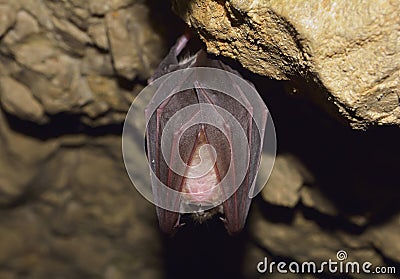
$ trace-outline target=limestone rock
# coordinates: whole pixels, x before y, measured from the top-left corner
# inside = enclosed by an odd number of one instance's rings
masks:
[[[8,218],[5,219],[0,229],[0,245],[2,248],[0,254],[0,259],[5,267],[6,266],[10,269],[18,270],[21,272],[28,272],[31,267],[40,263],[40,256],[45,250],[40,241],[41,236],[45,234],[45,230],[42,226],[37,226],[38,218],[33,212],[25,211],[17,211],[7,215]],[[39,241],[30,241],[33,239],[37,239]],[[24,229],[17,229],[22,227],[23,225]]]
[[[76,26],[67,20],[59,19],[53,16],[51,19],[54,26],[59,37],[61,37],[59,41],[62,46],[68,51],[74,53],[78,55],[83,55],[85,48],[87,44],[91,43],[90,37]]]
[[[15,27],[10,30],[4,38],[3,41],[5,44],[10,45],[19,42],[24,39],[31,35],[39,33],[40,30],[39,27],[37,20],[28,13],[24,11],[21,11],[17,13]]]
[[[165,51],[163,42],[152,22],[156,15],[148,10],[148,1],[126,0],[98,1],[75,0],[55,1],[25,0],[0,0],[0,217],[0,278],[163,278],[162,260],[155,208],[138,194],[133,188],[122,163],[120,130],[127,111],[135,95],[140,90]],[[108,29],[106,16],[121,13],[122,30],[115,28],[114,32],[127,31],[128,45],[121,44],[116,49]],[[134,61],[124,73],[133,73],[130,80],[115,68],[114,59],[121,59],[122,48],[134,50]]]
[[[35,97],[42,103],[46,113],[53,114],[66,111],[70,111],[76,107],[82,106],[92,100],[92,94],[85,80],[80,74],[79,61],[69,56],[60,53],[55,49],[40,40],[31,44],[23,44],[16,49],[17,60],[22,64],[26,65],[27,69],[23,69],[15,74],[15,78],[21,82],[30,86]],[[32,57],[29,53],[37,51],[36,59]]]
[[[33,194],[42,189],[33,189],[39,185],[41,187],[49,185],[40,180],[45,177],[40,173],[46,166],[45,162],[51,158],[58,149],[60,143],[56,140],[42,141],[38,139],[25,136],[11,129],[8,124],[2,112],[0,111],[0,198],[0,205],[4,206],[12,204],[16,202],[24,196],[28,190]]]
[[[130,6],[136,2],[138,1],[136,0],[110,0],[112,1],[106,0],[90,0],[89,3],[89,10],[95,15],[103,15],[110,11],[119,9]]]
[[[341,246],[339,241],[328,234],[317,233],[319,230],[318,226],[314,223],[306,219],[300,214],[296,214],[291,227],[290,225],[283,223],[279,223],[275,224],[264,220],[256,221],[253,231],[254,231],[259,242],[270,251],[278,255],[292,255],[298,259],[296,260],[309,260],[313,258],[328,259],[335,255],[335,249]],[[318,247],[321,249],[309,249],[309,247]],[[290,245],[287,243],[296,243],[296,245]],[[298,228],[302,230],[300,234]]]
[[[97,75],[109,77],[113,76],[114,72],[112,64],[112,60],[110,56],[101,52],[96,49],[92,48],[88,48],[82,61],[81,66],[81,72],[83,76]]]
[[[400,243],[399,238],[400,238],[399,234],[400,228],[400,214],[396,214],[398,215],[393,216],[389,222],[382,226],[377,226],[376,228],[372,228],[368,233],[370,241],[373,243],[374,247],[380,251],[384,256],[395,260],[396,262],[400,262]]]
[[[160,39],[152,30],[148,23],[149,12],[147,7],[143,5],[135,5],[129,8],[120,10],[117,12],[111,12],[106,15],[107,30],[109,38],[115,69],[119,74],[128,79],[132,79],[139,75],[148,76],[155,67],[160,58],[157,54],[158,44],[160,44]]]
[[[88,22],[91,16],[88,8],[87,1],[75,0],[68,0],[64,1],[45,1],[45,12],[50,10],[51,14],[48,19],[48,25],[49,29],[55,32],[50,35],[55,35],[56,40],[60,35],[67,41],[65,42],[60,39],[60,43],[67,43],[72,42],[70,41],[81,38],[86,34],[78,34],[82,31],[86,30],[88,26]],[[68,34],[72,35],[71,38]]]
[[[359,245],[352,247],[348,246],[342,237],[338,237],[329,230],[320,230],[320,227],[314,222],[304,217],[300,212],[296,212],[291,223],[269,221],[264,218],[255,218],[254,222],[251,222],[252,226],[252,231],[257,240],[265,250],[269,251],[273,255],[284,256],[284,258],[300,263],[314,261],[317,265],[324,261],[339,261],[337,257],[337,251],[344,250],[347,254],[347,260],[360,263],[371,262],[374,267],[379,266],[387,266],[379,253],[373,250],[369,242],[367,234],[361,235],[356,235],[346,232],[343,233],[347,238],[358,239]],[[370,274],[352,274],[350,278],[356,278],[360,279],[369,278]],[[396,274],[386,274],[379,278],[392,279],[396,278]],[[273,257],[269,256],[269,261],[274,261]],[[390,240],[398,241],[397,237]],[[262,261],[263,257],[258,260]]]
[[[200,266],[202,271],[214,264],[220,277],[212,270],[213,277],[224,278],[234,275],[241,278],[282,278],[281,274],[258,274],[256,264],[264,257],[301,261],[334,259],[338,250],[344,249],[353,261],[370,261],[375,265],[399,265],[398,193],[396,176],[398,153],[396,147],[397,130],[384,135],[379,130],[366,145],[363,133],[354,138],[346,136],[355,131],[340,131],[307,103],[300,106],[296,99],[278,94],[267,96],[276,124],[280,154],[271,180],[260,197],[254,199],[245,231],[237,237],[229,237],[218,219],[203,225],[186,226],[176,238],[167,240],[160,237],[154,205],[145,200],[132,186],[124,168],[121,151],[121,124],[136,93],[146,84],[146,80],[166,49],[160,34],[170,33],[169,44],[182,32],[170,26],[177,18],[156,18],[164,4],[154,1],[121,0],[0,0],[0,7],[9,7],[6,24],[0,18],[0,27],[5,29],[0,36],[0,234],[0,278],[175,278],[202,277],[191,272]],[[323,71],[343,74],[334,59],[350,58],[359,51],[376,45],[377,72],[386,66],[385,47],[379,48],[386,40],[387,28],[391,28],[390,13],[375,17],[379,13],[373,7],[368,10],[373,20],[369,26],[383,25],[382,32],[373,37],[367,31],[362,38],[354,36],[363,32],[364,21],[354,23],[355,29],[337,37],[337,49],[332,49],[332,41],[322,38],[320,21],[333,22],[318,12],[314,22],[298,23],[304,14],[299,1],[285,1],[282,9],[272,9],[283,1],[230,1],[203,1],[211,6],[193,6],[186,13],[192,20],[194,14],[206,11],[209,17],[200,34],[207,37],[209,48],[228,56],[231,51],[244,64],[263,74],[282,79],[307,80],[312,88],[319,84],[323,90],[312,92],[324,99],[326,92],[338,93],[327,86],[335,81],[324,75]],[[389,115],[392,102],[389,93],[380,99]],[[356,9],[349,3],[349,9],[336,14],[339,24],[341,14],[349,16]],[[341,46],[354,38],[363,45],[355,44],[341,52]],[[333,2],[325,1],[317,7],[328,9]],[[365,279],[372,276],[351,274],[349,278]],[[313,23],[315,34],[301,26]],[[336,26],[327,24],[327,39]],[[389,77],[375,90],[385,90]],[[361,1],[359,7],[363,16],[367,4]],[[243,277],[236,273],[244,264],[246,269]],[[345,67],[348,79],[356,70]],[[309,276],[301,274],[302,279],[319,278],[319,274]],[[203,23],[199,17],[190,24],[199,26]],[[299,278],[298,274],[289,274],[284,278]],[[309,9],[309,13],[318,11],[314,4]],[[212,33],[208,27],[212,24],[217,28]],[[245,255],[243,244],[251,251]],[[184,276],[174,276],[178,269]],[[226,27],[222,32],[217,27],[222,25]],[[344,79],[343,88],[350,83]],[[335,97],[339,106],[343,101]],[[178,6],[189,2],[179,1]],[[321,47],[321,37],[326,50]]]
[[[195,1],[175,1],[175,11],[191,26],[195,28],[206,43],[208,51],[236,59],[245,67],[256,73],[278,79],[289,79],[297,82],[301,79],[309,84],[308,95],[324,107],[329,106],[346,117],[353,127],[361,128],[369,124],[400,124],[400,107],[399,103],[400,89],[400,23],[399,19],[400,5],[395,1],[385,0],[378,3],[369,1],[334,1],[324,2],[286,1],[247,1],[233,0],[227,1],[197,0]]]
[[[303,185],[305,181],[310,179],[308,173],[298,160],[292,156],[284,155],[279,155],[276,159],[271,175],[265,187],[262,191],[263,198],[270,203],[281,206],[293,208],[298,203],[300,196],[300,189]]]
[[[16,137],[3,139],[4,122],[0,124],[0,140],[3,147],[0,151],[0,204],[2,208],[2,222],[0,228],[0,259],[2,263],[0,275],[7,274],[5,271],[15,274],[22,272],[29,278],[46,278],[57,277],[61,272],[65,277],[76,278],[115,276],[142,278],[163,278],[160,260],[160,245],[154,207],[134,191],[125,172],[121,156],[121,140],[119,136],[105,136],[97,138],[82,136],[80,142],[74,142],[63,136],[56,140],[61,146],[57,153],[49,157],[44,145],[40,148],[27,140],[21,141]],[[19,182],[15,177],[25,177],[33,172],[37,182],[26,184],[30,194],[10,208],[7,203],[3,203],[5,182],[9,181],[15,190],[19,189]],[[13,144],[12,156],[7,154],[5,146],[10,140]],[[20,161],[15,157],[20,155]]]
[[[89,9],[92,14],[97,15],[103,15],[110,11],[111,10],[110,1],[106,0],[99,0],[101,1],[91,0],[93,1],[89,1]]]
[[[73,117],[80,117],[84,125],[97,126],[122,123],[126,112],[133,98],[158,64],[164,53],[164,43],[155,27],[151,22],[157,15],[150,13],[147,2],[132,0],[94,1],[73,0],[59,1],[20,0],[10,1],[0,0],[0,77],[9,76],[30,90],[29,100],[35,99],[37,103],[49,117],[51,123],[51,116],[65,113]],[[26,119],[27,114],[31,113],[21,99],[14,98],[13,110],[9,101],[7,106],[8,112],[21,119]],[[43,119],[33,116],[30,120],[39,124],[43,123]],[[108,85],[98,94],[100,84]],[[101,83],[92,81],[102,79]],[[37,109],[36,105],[30,109]]]
[[[109,44],[107,34],[107,32],[104,20],[94,19],[92,19],[91,23],[88,29],[88,34],[96,45],[98,47],[102,49],[107,50],[109,49]]]
[[[305,187],[303,187],[300,192],[302,204],[303,204],[307,207],[312,208],[326,215],[333,216],[337,216],[338,212],[338,211],[334,204],[327,199],[317,188]]]
[[[11,6],[1,4],[0,7],[0,37],[3,36],[6,31],[15,24],[16,16],[15,10],[10,7]]]
[[[119,91],[118,85],[115,81],[104,78],[100,76],[88,76],[87,78],[89,86],[95,97],[100,100],[104,100],[108,105],[108,107],[112,108],[117,111],[121,111],[123,112],[129,110],[129,105],[124,99],[122,94],[117,94]]]
[[[5,110],[9,113],[14,115],[18,115],[22,119],[28,120],[40,123],[44,123],[47,119],[44,113],[44,110],[40,103],[35,99],[29,89],[23,85],[19,83],[13,79],[8,77],[0,78],[0,102]]]

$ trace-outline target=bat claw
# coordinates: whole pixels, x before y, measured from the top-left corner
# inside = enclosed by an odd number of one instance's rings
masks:
[[[179,228],[186,226],[186,223],[182,223],[178,225],[178,229]]]
[[[227,222],[226,218],[220,217],[219,218],[225,225]]]
[[[179,223],[180,220],[178,219],[174,227],[174,229],[179,229],[187,224],[185,223]]]

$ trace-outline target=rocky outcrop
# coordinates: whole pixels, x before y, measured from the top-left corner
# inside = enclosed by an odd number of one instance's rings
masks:
[[[285,82],[277,82],[243,71],[265,97],[277,130],[278,156],[270,180],[259,196],[254,199],[245,231],[237,237],[229,237],[219,219],[203,224],[188,224],[172,239],[161,238],[154,207],[133,188],[124,168],[121,151],[122,124],[130,104],[166,51],[165,46],[173,42],[183,28],[173,28],[177,20],[161,1],[112,0],[0,0],[0,278],[283,278],[283,274],[260,274],[255,267],[262,259],[291,261],[334,260],[339,249],[346,251],[350,261],[369,261],[375,266],[395,266],[400,273],[398,159],[400,155],[398,145],[399,131],[390,127],[360,131],[349,130],[327,116],[326,111],[341,110],[354,127],[371,124],[399,124],[398,89],[398,22],[395,1],[380,1],[380,8],[368,2],[340,1],[323,1],[304,8],[303,1],[176,1],[176,11],[200,33],[210,52],[234,58],[253,71]],[[294,84],[305,94],[288,94],[285,88]],[[332,278],[326,274],[301,274],[301,278]],[[320,110],[304,99],[301,95],[309,96],[322,106]],[[367,274],[346,274],[347,278],[372,278]],[[285,274],[284,278],[299,278],[300,274]],[[382,278],[397,278],[392,274],[385,274]]]
[[[150,22],[151,16],[147,5],[133,1],[54,1],[5,1],[1,6],[0,35],[1,39],[0,52],[1,75],[0,101],[5,111],[22,119],[26,119],[38,123],[47,122],[48,116],[64,113],[79,115],[86,124],[93,126],[121,123],[134,95],[143,87],[137,81],[145,81],[160,59],[165,50],[163,41]],[[15,91],[9,88],[15,86]],[[25,102],[17,101],[23,98]]]
[[[302,1],[229,1],[197,0],[195,1],[175,1],[175,10],[190,26],[194,27],[205,42],[209,52],[238,60],[243,66],[256,73],[280,80],[293,80],[310,97],[326,109],[328,107],[332,113],[344,115],[354,128],[362,128],[369,124],[400,124],[400,107],[399,103],[400,89],[400,23],[398,15],[400,8],[398,2],[388,0],[377,3],[369,1],[335,1],[310,3]]]
[[[0,119],[0,139],[1,143],[0,170],[0,278],[127,278],[163,278],[162,262],[158,256],[161,252],[157,223],[153,206],[140,196],[134,189],[125,173],[120,151],[121,141],[119,135],[105,135],[101,137],[79,136],[64,136],[53,139],[42,140],[28,137],[10,130],[1,112]],[[152,268],[142,268],[148,265]]]
[[[20,0],[14,1],[0,1],[0,253],[0,278],[162,278],[162,263],[157,255],[162,253],[154,207],[135,191],[127,175],[122,161],[120,132],[125,116],[134,96],[142,87],[165,51],[165,42],[152,24],[161,15],[149,9],[149,4],[142,1],[58,1]]]

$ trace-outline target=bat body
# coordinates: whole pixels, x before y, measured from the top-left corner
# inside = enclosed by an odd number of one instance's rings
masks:
[[[252,115],[253,110],[246,98],[246,93],[237,89],[243,101],[239,102],[233,97],[214,90],[204,88],[200,82],[195,81],[192,89],[177,93],[166,99],[162,103],[152,115],[146,115],[148,122],[146,133],[148,159],[153,172],[162,183],[173,190],[184,193],[182,198],[174,200],[169,195],[164,195],[156,185],[152,183],[154,195],[159,199],[170,199],[169,203],[179,203],[179,206],[191,206],[195,208],[193,215],[200,223],[218,213],[224,216],[222,219],[228,232],[232,234],[238,233],[244,226],[251,202],[249,194],[256,178],[259,166],[262,146],[262,140]],[[149,81],[150,82],[166,74],[177,70],[198,67],[208,67],[215,68],[239,75],[239,73],[235,71],[218,59],[210,58],[205,51],[201,50],[194,55],[179,61],[178,56],[185,47],[188,41],[188,36],[182,36],[172,48]],[[168,234],[173,234],[180,226],[180,212],[168,210],[158,206],[157,213],[161,229]],[[237,142],[239,138],[248,151],[246,158],[236,158],[231,154],[237,154],[233,142]],[[238,134],[231,129],[231,125],[227,117],[222,116],[221,110],[227,111],[234,119],[233,123],[239,126],[244,136],[240,138]],[[198,110],[188,117],[180,117],[177,112],[183,111],[194,105],[200,105]],[[175,117],[181,125],[170,132],[167,123]],[[171,169],[180,159],[186,164],[179,173]],[[244,178],[239,182],[235,177],[235,173],[244,172]],[[261,112],[262,124],[266,125],[267,111]],[[211,126],[207,119],[215,120],[220,123],[220,127]],[[241,160],[247,161],[246,170],[238,167]],[[191,124],[196,115],[200,115],[198,123]],[[228,187],[235,187],[235,192],[229,195]],[[170,152],[166,155],[162,153],[162,148],[167,148]],[[235,82],[228,77],[220,82]],[[165,138],[169,139],[169,145],[162,145]],[[203,109],[202,105],[209,110]]]

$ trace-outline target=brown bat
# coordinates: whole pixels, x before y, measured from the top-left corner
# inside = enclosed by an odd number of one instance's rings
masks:
[[[205,88],[201,82],[195,81],[192,89],[177,93],[166,99],[152,115],[145,114],[148,121],[146,133],[148,159],[153,172],[159,181],[171,189],[184,193],[181,199],[173,198],[160,190],[156,183],[151,182],[155,199],[162,199],[168,203],[179,203],[178,208],[182,205],[195,207],[192,216],[201,223],[217,213],[222,214],[221,218],[229,234],[239,233],[244,227],[251,202],[250,192],[258,172],[262,147],[262,139],[254,121],[252,113],[253,109],[246,98],[246,93],[237,88],[244,102],[238,102],[235,98],[217,91]],[[240,76],[238,72],[229,67],[220,60],[210,57],[205,51],[201,50],[194,55],[178,61],[178,56],[186,46],[189,39],[185,34],[179,39],[159,66],[156,72],[149,80],[149,83],[164,75],[178,70],[196,67],[208,67],[220,69]],[[182,128],[173,133],[170,139],[171,145],[166,147],[172,149],[175,145],[178,154],[187,167],[180,174],[170,168],[179,159],[173,154],[166,156],[162,154],[162,136],[168,126],[168,121],[172,119],[176,113],[196,104],[207,105],[212,108],[205,113],[199,110],[203,115],[204,119],[208,117],[219,119],[223,128],[219,128],[204,122],[189,126],[190,118],[181,118]],[[245,170],[238,169],[238,163],[232,160],[231,154],[236,152],[232,143],[240,138],[238,134],[230,132],[228,122],[219,112],[219,108],[226,110],[236,119],[245,136],[241,138],[243,146],[248,146],[248,164]],[[161,230],[172,236],[180,226],[180,212],[167,210],[157,205],[157,214]],[[267,110],[261,112],[262,124],[265,128],[267,116]],[[245,178],[238,182],[235,176],[239,171],[243,171]],[[235,191],[230,195],[227,187],[234,187]],[[235,82],[227,76],[222,82]],[[229,171],[230,167],[234,170]]]

